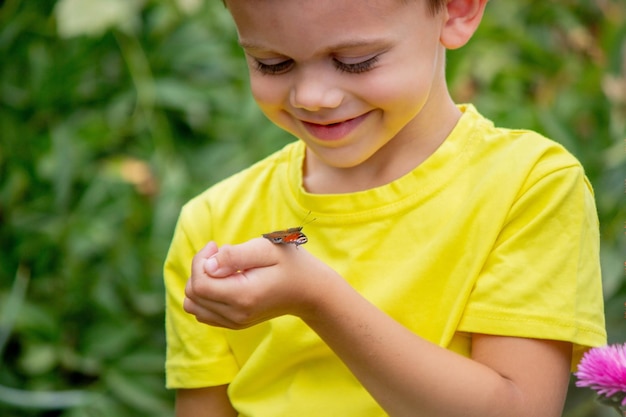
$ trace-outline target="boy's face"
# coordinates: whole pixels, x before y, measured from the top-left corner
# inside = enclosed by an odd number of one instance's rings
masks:
[[[375,155],[406,149],[403,143],[428,139],[428,126],[435,124],[442,95],[447,95],[443,68],[444,50],[439,41],[443,18],[439,16],[432,16],[423,1],[375,0],[230,0],[227,5],[233,16],[249,64],[252,93],[264,113],[276,124],[303,140],[321,163],[331,167],[349,168],[361,165]]]

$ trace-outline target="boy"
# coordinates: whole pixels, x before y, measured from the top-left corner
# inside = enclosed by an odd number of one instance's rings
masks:
[[[560,416],[571,370],[585,348],[605,343],[598,256],[598,228],[592,192],[579,163],[560,146],[532,132],[497,129],[471,106],[455,106],[445,85],[445,50],[463,46],[481,21],[486,0],[313,0],[230,0],[225,3],[233,17],[248,62],[253,96],[269,119],[301,140],[206,191],[184,207],[166,264],[168,353],[167,368],[168,387],[177,389],[177,415],[182,416],[540,416]],[[309,236],[304,246],[274,243],[260,235],[305,224],[289,232]]]

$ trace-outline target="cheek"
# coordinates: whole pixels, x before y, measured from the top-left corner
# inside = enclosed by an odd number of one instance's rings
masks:
[[[416,73],[415,71],[394,71],[394,74],[386,74],[383,76],[373,78],[361,87],[364,99],[374,106],[386,110],[392,110],[395,112],[406,110],[410,111],[407,107],[411,108],[417,105],[420,106],[424,103],[428,95],[430,84],[424,77],[425,74]]]
[[[277,77],[262,75],[250,75],[250,82],[251,92],[255,100],[264,111],[279,107],[285,102],[285,91],[286,89],[283,83],[278,82]]]
[[[379,72],[374,72],[375,76],[369,80],[366,89],[369,98],[376,101],[381,107],[394,108],[422,106],[431,94],[433,87],[437,81],[437,75],[440,69],[436,47],[429,44],[416,51],[403,49],[391,56],[384,63]]]
[[[277,77],[258,75],[250,77],[250,86],[252,95],[260,109],[270,121],[279,127],[295,135],[297,134],[292,128],[289,114],[286,110],[288,103],[289,90],[288,85]]]

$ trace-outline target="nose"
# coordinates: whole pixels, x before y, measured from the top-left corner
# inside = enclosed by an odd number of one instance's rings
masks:
[[[298,74],[290,91],[290,104],[295,108],[311,111],[318,111],[322,109],[330,109],[339,107],[343,100],[343,94],[340,88],[333,85],[332,79],[320,72],[304,71]]]

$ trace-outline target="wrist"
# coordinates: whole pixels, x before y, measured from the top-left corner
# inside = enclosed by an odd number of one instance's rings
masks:
[[[319,274],[312,279],[298,307],[298,312],[295,314],[311,327],[315,328],[317,324],[325,322],[332,318],[337,313],[341,306],[349,302],[350,296],[356,293],[354,289],[346,282],[344,278],[331,268],[327,268],[323,273]]]

